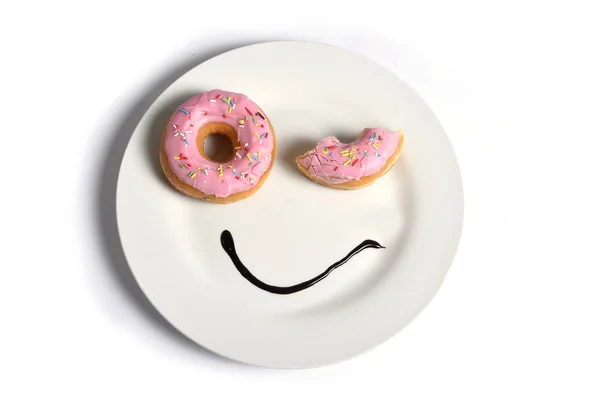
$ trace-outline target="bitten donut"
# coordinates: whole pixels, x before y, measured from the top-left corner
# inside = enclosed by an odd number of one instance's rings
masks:
[[[192,97],[179,106],[169,120],[163,134],[160,150],[160,162],[164,173],[173,187],[186,195],[212,203],[232,203],[251,196],[263,185],[271,170],[276,156],[277,144],[274,130],[267,116],[258,105],[243,94],[216,89]],[[234,149],[227,161],[217,162],[208,157],[204,149],[204,140],[211,135],[223,135],[229,139]]]
[[[343,144],[334,136],[330,136],[320,141],[314,149],[296,158],[297,166],[302,173],[315,182],[328,187],[347,190],[358,189],[370,185],[392,168],[399,157],[404,143],[404,135],[402,131],[394,132],[379,128],[365,128],[358,136],[355,142],[348,144]]]

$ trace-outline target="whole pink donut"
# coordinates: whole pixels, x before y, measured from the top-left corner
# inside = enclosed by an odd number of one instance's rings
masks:
[[[258,106],[244,94],[217,89],[196,95],[181,104],[172,115],[166,127],[161,146],[161,164],[168,179],[175,188],[187,195],[207,201],[219,203],[229,203],[248,197],[262,185],[270,172],[276,153],[276,140],[274,131],[267,116]],[[229,137],[235,150],[229,160],[222,162],[217,162],[207,157],[204,151],[204,138],[215,132]]]

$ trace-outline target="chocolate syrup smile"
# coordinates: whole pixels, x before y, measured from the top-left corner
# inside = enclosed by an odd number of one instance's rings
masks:
[[[221,235],[221,245],[230,258],[237,269],[244,278],[257,287],[268,292],[282,295],[295,293],[306,289],[316,284],[328,276],[332,271],[348,262],[351,258],[365,249],[371,248],[380,249],[386,248],[377,242],[372,240],[365,240],[343,258],[332,265],[319,275],[307,281],[294,285],[286,287],[282,287],[270,285],[262,281],[253,275],[244,265],[239,258],[236,252],[234,242],[232,235],[228,230],[224,230]]]

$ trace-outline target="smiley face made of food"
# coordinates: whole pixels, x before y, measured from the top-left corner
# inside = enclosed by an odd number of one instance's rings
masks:
[[[224,204],[238,201],[248,197],[257,192],[266,180],[273,166],[277,150],[276,136],[272,125],[264,111],[244,94],[215,89],[192,97],[180,105],[172,115],[163,133],[160,148],[160,161],[163,172],[173,187],[184,194],[207,202]],[[212,135],[221,135],[227,137],[233,147],[233,151],[226,161],[215,161],[207,156],[204,146],[205,139]]]
[[[160,151],[160,162],[165,175],[173,187],[186,195],[214,203],[232,203],[251,196],[262,186],[271,170],[276,156],[277,144],[274,130],[267,116],[256,104],[243,94],[216,89],[192,97],[179,106],[170,119],[163,133]],[[301,172],[314,181],[325,186],[349,190],[364,187],[371,184],[392,168],[400,154],[403,144],[403,132],[392,132],[379,128],[365,128],[354,143],[344,144],[332,135],[319,142],[316,148],[297,158],[296,162]],[[309,288],[326,278],[332,271],[343,265],[360,252],[369,248],[381,249],[386,248],[374,240],[366,239],[344,257],[313,278],[291,286],[284,287],[272,285],[262,281],[250,272],[238,257],[232,234],[225,229],[220,236],[221,245],[240,274],[255,287],[274,294],[283,295],[296,293]],[[209,158],[204,148],[204,140],[211,135],[221,135],[227,137],[234,148],[233,153],[227,160],[220,162]]]

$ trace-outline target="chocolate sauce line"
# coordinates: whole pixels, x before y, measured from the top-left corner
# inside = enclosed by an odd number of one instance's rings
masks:
[[[253,275],[244,265],[239,258],[236,252],[234,242],[232,235],[228,230],[224,230],[221,235],[221,245],[230,258],[237,269],[241,274],[245,278],[251,283],[261,289],[276,294],[291,294],[301,291],[310,287],[327,277],[332,271],[348,262],[351,258],[365,249],[370,248],[380,249],[385,248],[377,242],[372,240],[365,240],[343,258],[332,265],[324,272],[311,279],[301,283],[287,287],[282,287],[270,285],[262,281]]]

